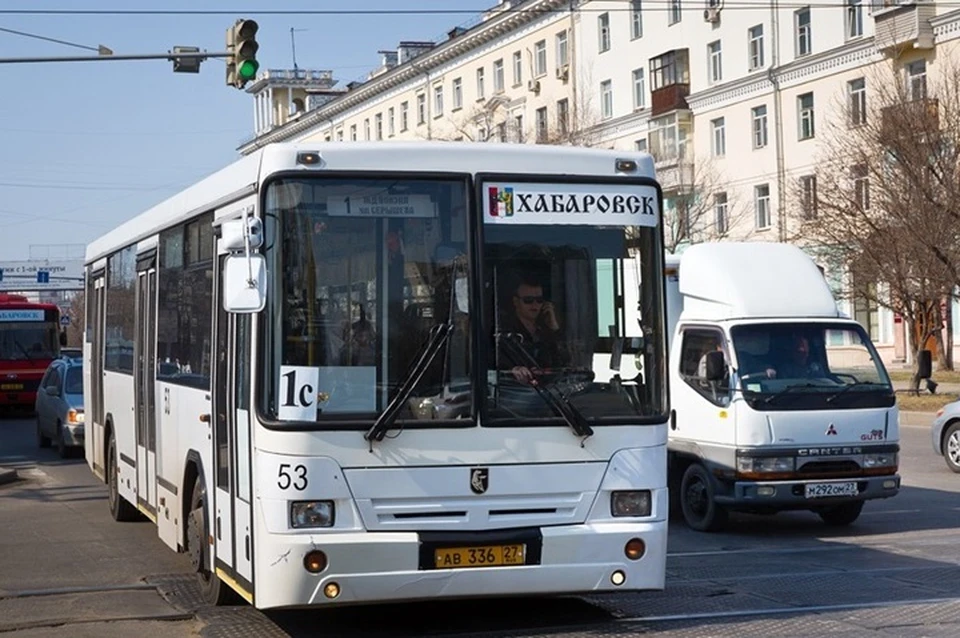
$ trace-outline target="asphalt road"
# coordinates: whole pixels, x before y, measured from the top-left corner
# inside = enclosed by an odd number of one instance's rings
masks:
[[[929,448],[929,415],[903,416],[901,467],[904,487],[896,498],[868,503],[856,524],[842,530],[827,529],[813,513],[794,513],[771,516],[734,516],[729,530],[718,534],[695,533],[678,521],[671,521],[667,587],[664,592],[560,599],[519,599],[378,606],[321,612],[311,611],[258,612],[246,606],[212,609],[198,604],[185,556],[175,554],[160,542],[151,522],[116,524],[108,515],[105,488],[92,476],[81,458],[62,461],[51,451],[36,448],[32,417],[0,419],[0,466],[16,468],[22,480],[0,487],[0,632],[18,636],[266,636],[612,636],[641,634],[655,636],[827,636],[831,637],[960,636],[960,481]]]

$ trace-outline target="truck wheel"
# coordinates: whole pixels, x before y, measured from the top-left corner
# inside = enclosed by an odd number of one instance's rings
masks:
[[[944,458],[949,469],[956,473],[960,473],[960,422],[952,424],[947,430],[944,436],[942,449]]]
[[[707,532],[718,531],[724,527],[728,518],[727,510],[715,502],[713,484],[708,473],[702,465],[695,463],[689,466],[685,472],[681,482],[680,497],[682,513],[688,526],[694,530]]]
[[[859,516],[864,505],[864,501],[857,501],[834,506],[826,507],[817,511],[818,514],[827,525],[836,527],[845,526],[853,523]]]

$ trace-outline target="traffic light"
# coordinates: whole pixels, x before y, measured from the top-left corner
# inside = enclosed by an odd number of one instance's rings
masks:
[[[226,40],[227,50],[230,55],[227,59],[226,74],[226,84],[241,89],[250,81],[255,79],[259,66],[255,56],[259,47],[255,39],[258,28],[256,21],[245,19],[239,19],[226,31]]]

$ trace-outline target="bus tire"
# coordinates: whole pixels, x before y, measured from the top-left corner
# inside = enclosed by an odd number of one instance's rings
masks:
[[[840,527],[849,525],[856,521],[860,514],[864,505],[864,501],[855,501],[833,506],[827,507],[817,510],[817,513],[827,526]]]
[[[206,516],[206,494],[201,474],[195,480],[191,494],[189,514],[187,520],[187,551],[193,568],[197,575],[197,580],[203,600],[210,605],[221,606],[235,603],[237,598],[232,589],[221,580],[215,573],[209,570],[209,526]]]
[[[119,494],[119,471],[115,437],[111,432],[108,446],[108,450],[106,462],[107,466],[106,470],[108,489],[108,503],[113,520],[120,522],[128,522],[140,519],[139,512]]]
[[[680,492],[680,504],[685,521],[689,527],[697,531],[712,532],[721,530],[726,524],[728,517],[728,513],[726,509],[716,503],[713,483],[705,468],[700,463],[693,463],[687,467],[683,475]]]

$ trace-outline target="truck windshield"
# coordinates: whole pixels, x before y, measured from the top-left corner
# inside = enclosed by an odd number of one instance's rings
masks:
[[[581,418],[592,424],[662,420],[666,403],[660,374],[664,361],[662,313],[663,302],[662,257],[657,220],[631,213],[632,200],[637,207],[647,189],[655,195],[653,187],[618,184],[541,184],[514,182],[481,185],[485,199],[483,228],[485,351],[487,374],[487,423],[513,425],[538,421],[576,424]],[[571,406],[569,414],[557,407]]]
[[[457,419],[471,416],[470,350],[468,334],[467,179],[403,178],[381,179],[319,175],[272,182],[265,193],[265,253],[271,278],[265,329],[262,412],[268,419],[333,424],[349,421],[372,423],[397,393],[438,325],[453,324],[443,343],[396,416],[396,420]]]
[[[893,405],[895,397],[888,375],[867,334],[858,323],[807,323],[741,324],[731,329],[731,338],[736,355],[740,385],[746,400],[757,409],[774,410],[884,407]]]

